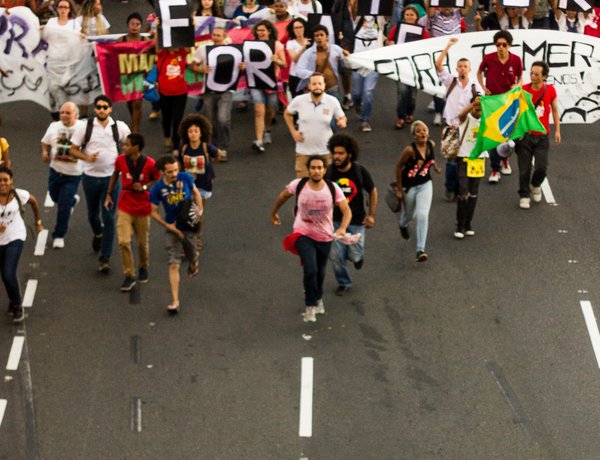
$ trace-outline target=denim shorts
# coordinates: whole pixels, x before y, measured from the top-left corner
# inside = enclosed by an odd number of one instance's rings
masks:
[[[256,89],[252,88],[254,89],[250,89],[251,99],[254,104],[260,104],[267,105],[274,108],[278,108],[278,98],[276,92],[271,93],[267,93],[266,90]]]

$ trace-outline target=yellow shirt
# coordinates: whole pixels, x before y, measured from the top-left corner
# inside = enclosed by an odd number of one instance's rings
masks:
[[[0,137],[0,161],[3,161],[4,159],[4,152],[8,151],[9,145],[7,141],[6,138],[4,138]]]

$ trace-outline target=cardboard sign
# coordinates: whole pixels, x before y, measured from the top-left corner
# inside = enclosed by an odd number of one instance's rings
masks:
[[[274,52],[274,43],[265,41],[253,40],[248,40],[243,43],[243,58],[246,65],[245,75],[248,88],[263,89],[268,89],[275,90],[277,87],[275,72],[275,65],[272,59]]]
[[[394,0],[358,0],[358,7],[357,14],[361,16],[370,15],[375,15],[392,16],[394,7]]]
[[[169,48],[190,47],[194,46],[194,25],[192,20],[193,10],[192,5],[186,0],[155,0],[155,5],[160,21],[158,29],[159,41],[162,48]]]
[[[218,46],[208,46],[206,61],[211,70],[207,75],[206,82],[206,91],[220,93],[236,89],[240,73],[239,66],[243,59],[242,49],[242,45],[222,45]]]

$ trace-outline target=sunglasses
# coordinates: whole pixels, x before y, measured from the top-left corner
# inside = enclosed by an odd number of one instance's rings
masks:
[[[498,42],[497,44],[496,42],[496,47],[507,48],[509,46],[508,43],[504,42]]]
[[[108,105],[97,105],[94,107],[98,110],[107,110],[111,107]]]

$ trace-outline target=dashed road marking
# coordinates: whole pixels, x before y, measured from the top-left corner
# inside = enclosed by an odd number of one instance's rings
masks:
[[[24,336],[15,336],[13,340],[6,367],[7,370],[14,371],[18,369],[19,364],[21,357],[22,352],[25,338]]]
[[[54,207],[55,203],[54,202],[50,196],[49,192],[47,192],[46,195],[45,199],[44,206],[45,207],[49,208]]]
[[[556,204],[556,202],[549,183],[548,179],[546,178],[541,185],[542,191],[546,200],[547,204]]]
[[[0,399],[0,426],[1,426],[5,411],[7,404],[7,400],[5,399]]]
[[[312,357],[303,357],[301,360],[301,381],[300,404],[299,429],[299,437],[312,437],[312,417],[313,393],[314,361]]]
[[[46,228],[38,234],[34,251],[34,256],[43,256],[45,252],[47,239],[48,239],[49,232]]]
[[[22,303],[23,307],[32,307],[38,283],[38,280],[30,279],[27,283],[24,296],[23,297],[23,301]]]
[[[596,358],[599,369],[600,367],[600,333],[594,313],[591,302],[586,300],[580,302],[580,304],[586,324],[592,345]]]

